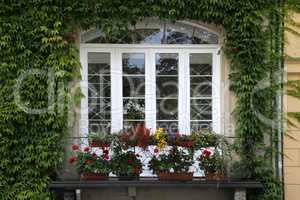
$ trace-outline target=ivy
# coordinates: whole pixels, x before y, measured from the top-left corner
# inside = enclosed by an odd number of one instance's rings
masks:
[[[236,150],[240,157],[241,161],[238,167],[244,171],[245,178],[255,178],[263,182],[265,188],[259,192],[250,193],[250,198],[262,200],[281,199],[280,185],[269,161],[264,138],[265,133],[274,131],[265,125],[257,116],[257,111],[269,117],[274,117],[273,107],[274,91],[268,89],[253,93],[259,83],[267,77],[272,77],[278,56],[276,41],[280,40],[280,20],[282,3],[275,0],[163,0],[132,0],[128,1],[116,0],[95,0],[91,1],[81,0],[58,1],[54,0],[1,1],[0,20],[0,128],[0,191],[4,200],[9,199],[45,199],[50,198],[47,188],[50,181],[50,172],[59,165],[62,158],[63,147],[59,141],[67,134],[67,117],[71,93],[68,84],[78,76],[79,59],[76,46],[67,40],[69,34],[80,29],[87,29],[95,26],[101,28],[113,38],[118,38],[129,26],[146,17],[155,17],[165,20],[198,20],[224,27],[225,34],[224,48],[227,58],[231,61],[230,86],[236,97],[235,117],[236,121]],[[29,107],[34,109],[47,108],[47,113],[30,114],[16,104],[14,93],[16,86],[17,78],[29,70],[37,70],[45,75],[31,75],[22,80],[20,98]],[[49,102],[48,85],[54,88],[51,93],[55,100]],[[269,22],[274,18],[275,23],[266,26],[266,18]],[[63,106],[57,102],[57,98],[64,102]]]

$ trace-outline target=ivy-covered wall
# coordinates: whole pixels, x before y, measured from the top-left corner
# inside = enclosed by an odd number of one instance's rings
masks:
[[[56,0],[30,0],[26,1],[0,2],[0,104],[0,191],[2,199],[47,199],[49,195],[47,188],[52,170],[60,164],[63,150],[60,141],[67,133],[66,125],[68,104],[71,95],[67,85],[77,76],[79,63],[77,50],[73,43],[69,33],[95,26],[101,28],[113,38],[117,38],[128,26],[145,17],[157,17],[162,19],[179,20],[197,20],[223,26],[225,33],[224,50],[231,64],[231,71],[230,75],[231,89],[236,97],[235,119],[236,123],[236,150],[240,157],[240,161],[235,172],[243,171],[244,178],[248,178],[261,180],[265,186],[263,191],[251,193],[249,199],[281,199],[280,186],[273,172],[272,163],[267,152],[264,137],[266,133],[277,133],[256,116],[258,112],[273,119],[276,115],[274,111],[275,94],[272,89],[266,89],[253,93],[259,82],[269,76],[272,81],[272,74],[278,66],[278,57],[273,55],[280,55],[281,19],[281,12],[282,2],[278,0],[133,0],[126,1],[118,0],[70,0],[66,1]],[[23,73],[30,74],[21,81],[16,81]],[[47,112],[35,113],[35,109],[44,109],[45,107]],[[34,108],[33,110],[27,110],[23,107]],[[271,144],[276,141],[271,137]],[[24,102],[21,107],[17,104]]]

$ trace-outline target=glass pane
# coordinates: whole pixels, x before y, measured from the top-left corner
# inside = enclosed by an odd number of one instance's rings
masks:
[[[89,83],[100,84],[110,84],[110,75],[104,75],[100,74],[98,75],[89,75],[88,77],[88,81]]]
[[[178,118],[178,100],[176,99],[160,99],[162,100],[157,100],[157,105],[156,103],[157,110],[157,120],[177,120]]]
[[[212,128],[212,122],[210,121],[192,121],[191,124],[191,130],[192,132],[201,130],[206,129],[211,130]]]
[[[144,74],[145,72],[145,57],[143,53],[126,53],[122,54],[123,72],[125,74]]]
[[[145,77],[143,76],[123,76],[123,97],[144,97],[145,93]]]
[[[110,98],[111,94],[110,61],[110,53],[92,52],[88,52],[88,90],[89,122],[89,127],[90,131],[110,131],[111,107],[110,103],[112,102]]]
[[[157,97],[177,97],[178,95],[178,78],[176,77],[156,77],[156,93]]]
[[[92,132],[104,132],[109,133],[110,131],[111,124],[110,121],[104,121],[90,120],[89,123],[89,131]]]
[[[190,75],[212,75],[212,54],[190,54]]]
[[[144,124],[144,121],[142,120],[136,120],[134,121],[124,121],[123,123],[124,129],[128,129],[133,128],[139,125],[140,124]]]
[[[177,75],[178,73],[178,54],[176,53],[157,53],[156,56],[156,74],[159,75]]]
[[[137,44],[141,43],[152,44],[218,44],[218,35],[203,28],[199,26],[184,22],[177,21],[177,22],[155,20],[152,18],[150,19],[146,19],[140,22],[137,22],[137,24],[128,30],[124,30],[117,34],[112,35],[110,34],[105,34],[106,31],[102,31],[101,29],[92,29],[85,32],[81,34],[81,41],[85,43],[108,43]]]
[[[92,119],[99,119],[104,120],[102,119],[110,120],[110,114],[111,116],[110,109],[111,111],[110,103],[110,99],[95,99],[96,102],[94,102],[92,101],[89,105],[89,118]]]
[[[168,133],[174,133],[178,132],[178,122],[176,121],[159,121],[158,123],[157,121],[156,127],[165,129]]]
[[[211,120],[212,118],[212,100],[204,99],[191,99],[191,120]]]
[[[212,78],[210,77],[191,77],[190,80],[190,93],[191,97],[208,96],[212,96]]]
[[[124,119],[125,120],[144,119],[145,117],[145,100],[143,99],[124,99],[123,101]]]
[[[88,74],[110,74],[110,53],[104,53],[92,52],[88,52]]]
[[[110,97],[111,93],[110,89],[111,89],[109,84],[90,84],[88,85],[89,89],[89,96],[90,98],[101,97]]]

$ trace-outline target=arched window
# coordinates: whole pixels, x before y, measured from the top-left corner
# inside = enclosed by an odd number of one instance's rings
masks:
[[[107,43],[130,44],[219,44],[219,35],[207,29],[202,26],[183,21],[179,21],[174,23],[170,22],[154,20],[146,20],[136,24],[134,27],[132,27],[127,31],[121,34],[119,38],[113,39],[106,35],[100,30],[95,28],[84,32],[81,36],[81,43]]]

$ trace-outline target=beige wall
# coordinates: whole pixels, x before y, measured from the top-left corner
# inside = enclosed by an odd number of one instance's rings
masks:
[[[300,200],[300,123],[298,127],[287,127],[287,132],[284,139],[284,171],[285,193],[285,200]],[[300,57],[300,38],[290,33],[286,33],[286,39],[287,41],[285,50],[287,55],[293,57]],[[293,61],[287,59],[285,66],[287,71],[286,75],[288,80],[300,80],[300,61]],[[295,98],[286,96],[285,99],[285,108],[287,112],[300,112],[300,100]],[[297,22],[300,22],[300,14],[294,16]]]

